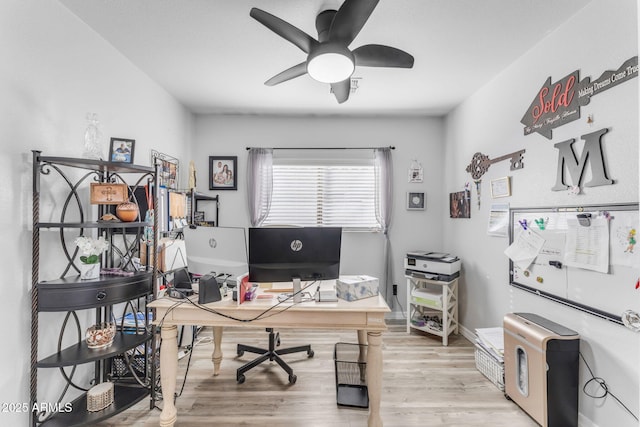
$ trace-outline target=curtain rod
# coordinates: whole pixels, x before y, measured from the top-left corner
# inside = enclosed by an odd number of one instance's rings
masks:
[[[246,150],[249,150],[253,148],[270,148],[274,150],[352,150],[367,149],[388,148],[395,151],[395,146],[389,146],[387,147],[246,147]]]

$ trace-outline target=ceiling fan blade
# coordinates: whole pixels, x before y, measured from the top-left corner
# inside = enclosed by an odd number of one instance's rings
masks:
[[[414,63],[414,57],[406,52],[399,49],[387,46],[374,44],[370,44],[359,47],[353,50],[356,66],[385,67],[412,68]]]
[[[339,104],[343,103],[348,100],[350,94],[351,84],[351,77],[340,82],[332,83],[331,86],[333,92]]]
[[[273,86],[278,84],[292,79],[298,77],[307,73],[307,66],[306,61],[296,65],[274,76],[265,82],[264,84],[268,86]]]
[[[335,16],[330,29],[329,39],[332,41],[341,41],[347,46],[354,40],[366,22],[377,5],[380,0],[345,0]]]
[[[252,17],[277,34],[297,46],[306,53],[310,52],[312,48],[318,45],[318,41],[303,31],[283,20],[269,13],[255,7],[250,10],[250,16]]]

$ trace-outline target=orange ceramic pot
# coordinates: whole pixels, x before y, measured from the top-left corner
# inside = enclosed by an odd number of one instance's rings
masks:
[[[138,207],[135,203],[131,202],[126,202],[119,204],[116,208],[116,215],[121,221],[126,222],[131,222],[135,221],[138,216],[139,211]]]

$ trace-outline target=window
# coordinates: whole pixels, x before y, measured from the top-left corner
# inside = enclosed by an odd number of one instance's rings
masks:
[[[273,187],[271,205],[263,225],[338,226],[352,230],[382,230],[376,218],[375,202],[376,198],[376,183],[373,159],[328,159],[324,160],[294,159],[273,159]]]

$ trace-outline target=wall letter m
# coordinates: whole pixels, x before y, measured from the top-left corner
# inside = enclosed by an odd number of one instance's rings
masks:
[[[555,144],[554,147],[558,148],[559,152],[556,183],[552,189],[554,191],[561,191],[570,188],[565,182],[565,175],[564,177],[565,166],[571,176],[572,183],[580,187],[586,165],[588,159],[591,166],[592,179],[583,185],[586,187],[592,187],[613,184],[614,180],[608,178],[606,172],[601,145],[601,136],[608,132],[608,128],[604,128],[595,132],[580,136],[585,142],[579,162],[572,147],[576,139],[572,139]]]

